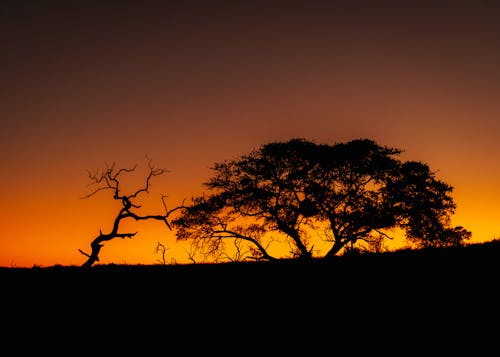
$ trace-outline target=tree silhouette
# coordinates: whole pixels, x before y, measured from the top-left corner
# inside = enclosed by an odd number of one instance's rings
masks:
[[[428,166],[420,162],[411,161],[401,164],[399,172],[399,176],[394,180],[388,183],[388,190],[395,208],[399,224],[406,229],[406,237],[419,248],[434,247],[450,247],[460,245],[471,237],[471,233],[461,226],[449,227],[451,215],[455,211],[456,205],[451,195],[453,188],[449,185],[436,179]]]
[[[178,240],[191,240],[199,251],[216,259],[222,257],[228,240],[245,241],[252,253],[252,259],[273,260],[279,258],[272,255],[269,248],[274,241],[280,241],[289,245],[289,257],[311,258],[316,254],[326,257],[336,256],[343,248],[364,244],[380,245],[381,239],[390,238],[389,232],[397,227],[405,230],[406,238],[418,246],[450,246],[461,245],[471,234],[461,227],[449,228],[450,215],[454,213],[455,204],[451,195],[452,187],[438,179],[425,163],[412,161],[404,162],[397,159],[402,150],[379,145],[370,139],[359,139],[333,145],[319,144],[299,138],[283,142],[271,142],[237,159],[216,163],[212,168],[214,174],[205,184],[209,193],[193,198],[191,204],[173,222]],[[320,252],[315,246],[318,237],[327,244],[327,249]]]
[[[137,165],[131,168],[123,168],[117,169],[114,164],[105,166],[107,167],[102,172],[98,171],[94,173],[88,172],[91,186],[95,186],[93,190],[82,198],[89,198],[101,191],[110,190],[113,194],[115,200],[121,201],[122,207],[116,215],[111,231],[108,233],[103,233],[101,229],[99,234],[91,243],[91,251],[90,255],[79,249],[80,252],[88,258],[82,265],[82,267],[91,267],[95,262],[99,261],[99,254],[103,246],[103,242],[109,241],[115,238],[133,238],[138,232],[128,233],[119,232],[121,223],[128,218],[138,221],[147,220],[156,220],[164,222],[168,229],[173,229],[168,221],[168,216],[181,207],[168,210],[165,201],[166,197],[162,195],[162,203],[165,210],[165,214],[151,215],[141,215],[133,211],[142,207],[134,203],[140,194],[145,193],[149,193],[153,177],[164,174],[167,170],[160,168],[156,168],[148,158],[148,172],[146,176],[144,185],[140,188],[129,194],[124,193],[120,184],[120,180],[123,175],[136,171]]]

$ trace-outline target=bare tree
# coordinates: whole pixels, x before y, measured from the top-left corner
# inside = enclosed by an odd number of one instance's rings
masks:
[[[162,260],[158,259],[158,262],[163,265],[166,265],[166,262],[165,255],[168,248],[164,247],[166,246],[160,242],[157,242],[157,244],[154,250],[154,253],[157,254],[161,254],[161,259]]]
[[[116,215],[111,231],[108,233],[103,233],[101,229],[99,234],[91,243],[91,253],[89,254],[79,249],[79,252],[88,258],[81,266],[85,268],[90,267],[95,263],[99,261],[99,254],[103,246],[103,242],[109,241],[115,238],[133,238],[138,232],[120,232],[120,225],[124,219],[130,218],[136,221],[151,220],[156,220],[164,222],[168,229],[173,230],[168,220],[171,214],[183,206],[179,206],[169,210],[165,202],[166,196],[162,195],[162,203],[165,210],[164,214],[150,215],[144,215],[138,214],[135,210],[142,207],[134,202],[141,193],[148,193],[151,186],[151,182],[154,177],[164,174],[167,170],[160,168],[156,168],[152,163],[150,159],[147,159],[148,167],[148,172],[146,176],[144,185],[140,188],[133,192],[128,194],[124,193],[120,185],[120,179],[125,175],[136,171],[137,165],[131,168],[123,168],[117,169],[114,164],[106,166],[105,170],[92,173],[88,170],[88,174],[90,181],[90,186],[94,186],[93,191],[81,198],[89,198],[101,191],[111,191],[115,200],[121,201],[122,207]]]

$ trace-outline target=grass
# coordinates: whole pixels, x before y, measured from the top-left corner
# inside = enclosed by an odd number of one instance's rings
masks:
[[[129,285],[135,284],[139,287],[158,288],[159,292],[166,287],[181,291],[202,287],[212,291],[216,290],[222,293],[238,289],[252,289],[252,286],[279,293],[284,287],[317,286],[349,287],[376,286],[397,287],[427,285],[434,284],[436,289],[441,288],[443,283],[460,286],[495,279],[500,275],[500,240],[484,243],[470,244],[463,247],[451,248],[411,250],[410,249],[381,253],[369,253],[336,257],[330,260],[316,259],[307,262],[295,260],[283,260],[276,262],[239,262],[204,264],[164,265],[97,265],[85,270],[77,266],[62,266],[22,268],[0,268],[0,276],[5,284],[20,284],[25,287],[43,284],[57,289],[61,281],[66,282],[66,287],[90,284],[97,286],[104,292],[111,286],[122,283]]]
[[[63,346],[71,346],[69,355],[85,355],[98,348],[101,354],[116,355],[155,355],[172,354],[232,356],[246,354],[273,356],[295,355],[320,356],[335,351],[341,355],[459,355],[473,344],[473,355],[486,355],[489,341],[496,341],[498,322],[498,281],[500,270],[500,243],[495,241],[458,248],[414,250],[337,257],[329,261],[315,260],[307,263],[291,260],[277,262],[176,265],[97,265],[87,270],[74,266],[63,266],[23,268],[1,268],[2,304],[4,308],[4,342],[12,341],[17,351],[21,348],[36,348],[25,352],[29,355],[45,350],[53,354],[68,355]],[[41,339],[42,343],[27,342]],[[16,343],[20,338],[27,343]]]

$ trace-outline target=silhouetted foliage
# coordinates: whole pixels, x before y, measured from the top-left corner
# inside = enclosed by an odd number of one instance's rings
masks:
[[[449,228],[451,213],[455,211],[456,206],[451,195],[453,188],[449,185],[436,179],[428,166],[421,162],[404,162],[400,168],[399,177],[388,185],[391,199],[398,208],[399,224],[406,229],[408,240],[416,244],[418,248],[458,246],[472,235],[462,227]]]
[[[459,246],[472,235],[462,227],[449,227],[450,218],[455,209],[451,186],[439,180],[425,163],[413,161],[403,162],[397,158],[402,150],[379,145],[370,139],[359,139],[332,145],[320,144],[299,138],[283,142],[272,142],[236,159],[217,163],[212,167],[213,175],[205,184],[210,192],[194,199],[173,222],[178,240],[191,240],[200,252],[217,260],[222,257],[228,240],[246,242],[250,259],[275,260],[270,248],[276,240],[290,245],[289,257],[311,258],[315,256],[333,257],[344,249],[369,245],[380,249],[381,243],[396,228],[403,229],[408,240],[419,247],[438,247]],[[327,249],[315,248],[315,242],[327,242]]]
[[[143,215],[137,214],[134,210],[142,207],[134,202],[141,193],[149,193],[152,178],[161,175],[167,171],[164,169],[156,168],[148,158],[148,166],[149,170],[146,176],[144,186],[131,193],[126,194],[120,185],[121,176],[136,171],[137,165],[132,168],[115,168],[115,164],[108,166],[101,172],[92,173],[88,172],[91,185],[95,187],[92,191],[82,198],[87,198],[91,197],[100,191],[109,190],[113,193],[113,199],[121,201],[122,207],[117,214],[110,232],[106,233],[100,232],[98,236],[91,242],[91,251],[90,255],[79,249],[79,251],[88,258],[82,265],[82,267],[90,267],[99,260],[99,254],[104,242],[117,238],[133,238],[138,232],[126,233],[119,232],[121,222],[128,218],[138,221],[145,220],[156,220],[163,221],[166,225],[168,229],[172,229],[167,219],[171,213],[172,213],[181,207],[177,207],[168,211],[165,201],[165,196],[162,197],[162,202],[165,209],[165,213],[156,215]]]

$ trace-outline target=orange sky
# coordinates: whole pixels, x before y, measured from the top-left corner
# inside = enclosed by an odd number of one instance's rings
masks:
[[[319,142],[332,143],[363,137],[405,150],[402,158],[425,161],[438,173],[438,177],[452,185],[458,207],[453,222],[473,232],[473,241],[486,241],[500,236],[500,182],[500,102],[500,3],[484,1],[202,1],[157,2],[128,1],[40,1],[5,2],[0,5],[0,39],[2,44],[0,96],[1,120],[0,142],[2,171],[0,178],[1,198],[0,266],[20,266],[81,265],[86,259],[77,249],[87,250],[100,229],[107,230],[118,208],[105,192],[84,201],[80,197],[87,193],[87,169],[94,170],[114,161],[119,167],[144,163],[144,155],[171,171],[154,181],[150,197],[152,210],[162,212],[160,193],[167,193],[172,207],[200,191],[213,163],[239,156],[267,142],[302,137]],[[172,233],[155,221],[129,228],[141,232],[132,240],[111,240],[102,250],[101,263],[155,263],[161,257],[153,251],[159,241],[167,247],[166,262],[184,262],[187,258],[183,246],[176,244]]]

